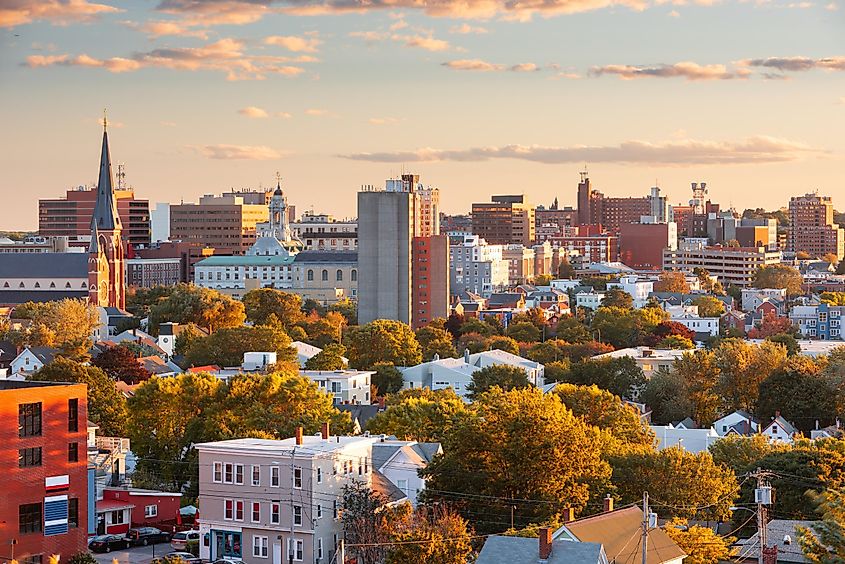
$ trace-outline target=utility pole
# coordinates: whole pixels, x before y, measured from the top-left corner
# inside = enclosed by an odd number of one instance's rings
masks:
[[[757,509],[757,519],[758,539],[760,544],[758,556],[758,564],[764,564],[767,560],[764,554],[767,548],[766,507],[771,504],[772,497],[771,492],[771,487],[766,479],[768,474],[758,467],[752,475],[757,481],[757,488],[755,491],[755,498]]]
[[[346,564],[345,553],[345,541],[342,537],[340,540],[340,563],[338,564]]]
[[[649,494],[646,490],[643,494],[643,510],[642,533],[642,539],[641,543],[642,547],[642,564],[647,564],[647,553],[648,535],[650,520],[650,515],[648,503]]]

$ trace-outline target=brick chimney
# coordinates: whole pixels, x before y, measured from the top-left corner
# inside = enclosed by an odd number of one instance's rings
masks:
[[[563,509],[562,516],[562,520],[564,524],[571,522],[575,520],[574,511],[573,507],[567,507]]]
[[[329,422],[323,422],[321,428],[321,436],[322,440],[328,440],[330,435],[330,426]]]
[[[612,512],[614,508],[614,504],[613,499],[610,495],[611,494],[607,494],[603,501],[603,511],[606,512]]]
[[[551,527],[543,527],[539,529],[539,560],[548,560],[552,552],[552,544],[553,540]]]
[[[295,444],[298,445],[302,445],[303,441],[303,427],[299,426],[296,428],[295,437]]]

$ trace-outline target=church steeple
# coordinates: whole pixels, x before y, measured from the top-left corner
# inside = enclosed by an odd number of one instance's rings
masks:
[[[104,115],[104,127],[96,201],[91,225],[103,230],[111,230],[122,227],[118,213],[113,188],[110,154],[108,142],[107,123]]]

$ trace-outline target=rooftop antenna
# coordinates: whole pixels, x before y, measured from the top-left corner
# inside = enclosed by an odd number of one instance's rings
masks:
[[[107,127],[107,110],[105,107],[103,110],[103,122],[104,132],[106,131]]]

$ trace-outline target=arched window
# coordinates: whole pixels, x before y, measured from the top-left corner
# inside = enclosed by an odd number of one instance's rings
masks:
[[[343,281],[343,273],[341,269],[338,269],[336,273],[336,280],[339,281]]]
[[[86,282],[82,282],[81,287],[82,289],[86,289],[87,288],[87,284]]]
[[[55,282],[51,282],[50,287],[50,288],[54,288],[56,287]]]
[[[309,269],[307,272],[307,280],[309,281],[313,281],[314,279],[314,274],[313,270]]]
[[[328,272],[325,268],[323,271],[322,269],[322,273],[321,277],[322,281],[328,281]]]
[[[9,288],[10,286],[8,282],[8,281],[4,283],[4,288]]]
[[[351,272],[351,281],[355,282],[356,280],[357,282],[357,270],[355,269],[354,268]]]
[[[36,281],[34,285],[35,288],[40,288],[40,283]]]
[[[70,282],[66,282],[65,288],[71,288],[71,284]]]
[[[19,287],[19,288],[23,288],[25,287],[24,282],[20,282]]]

